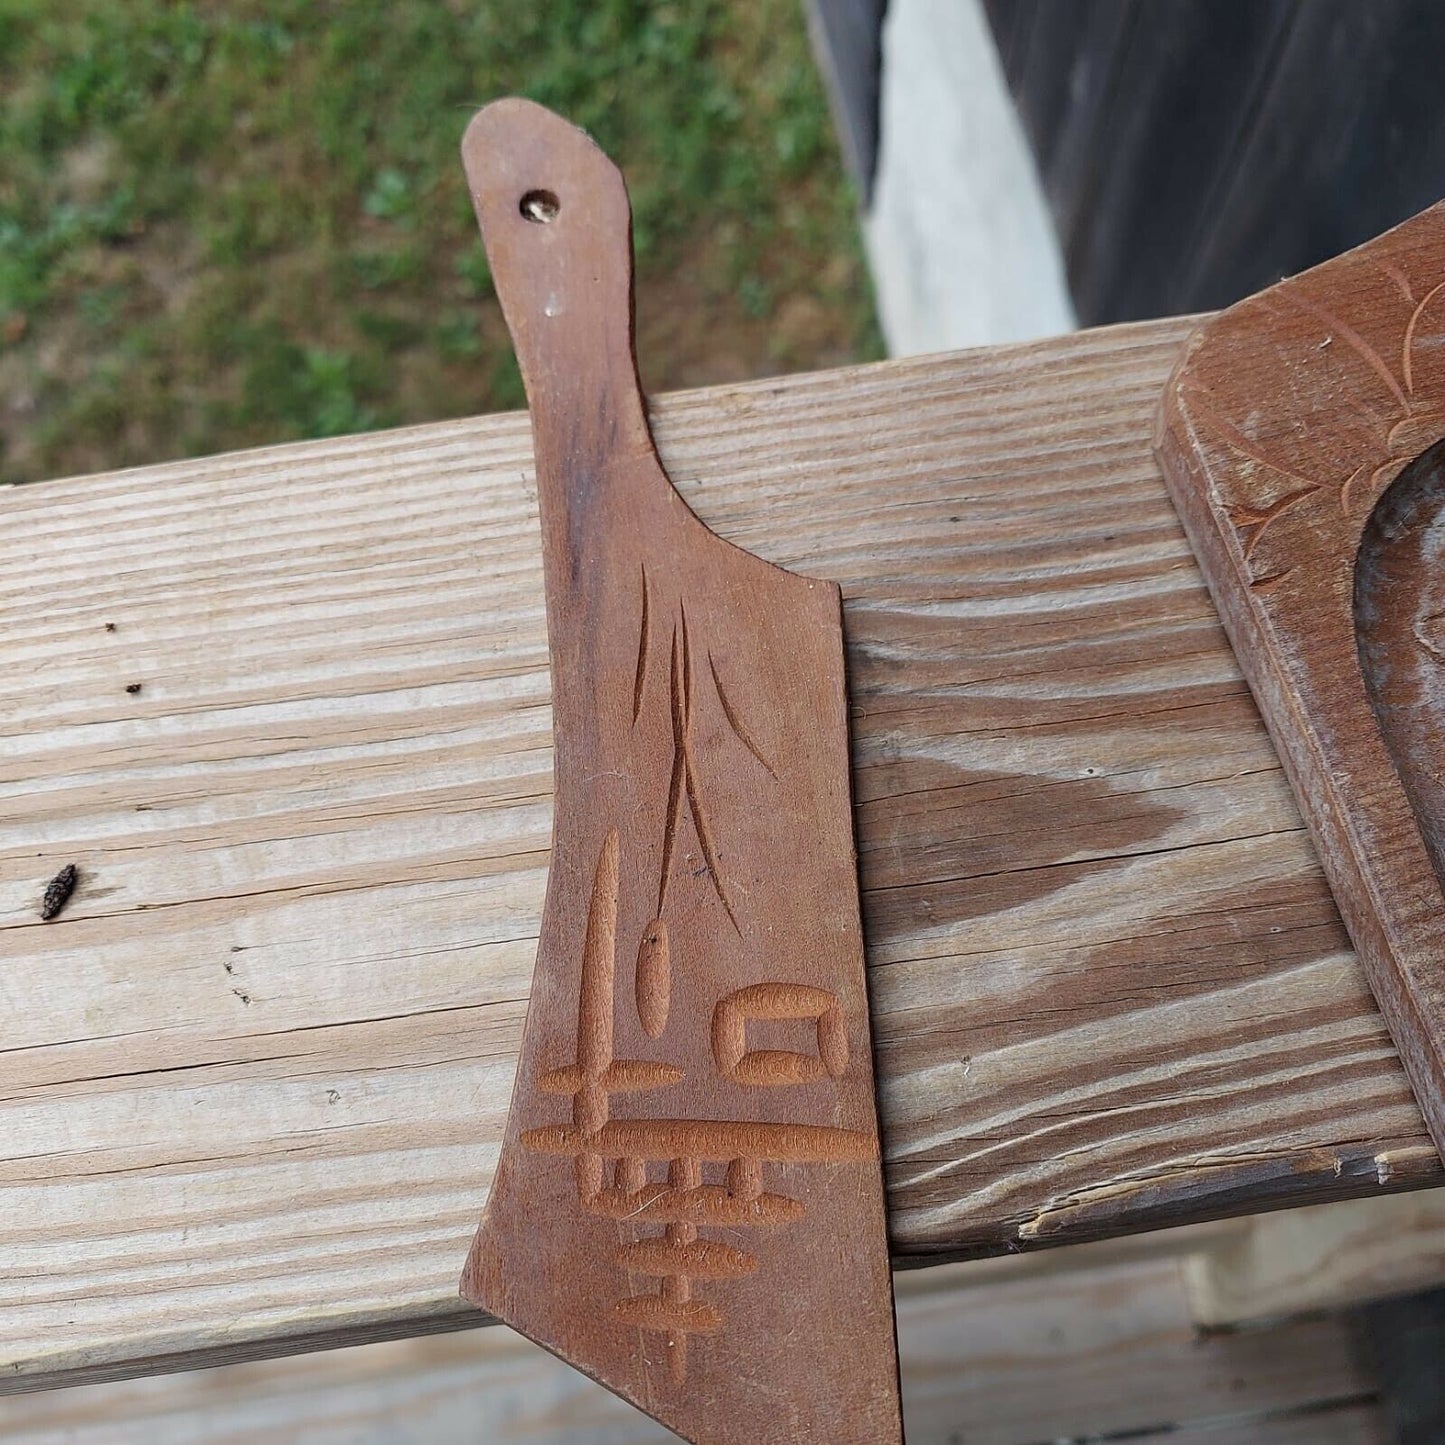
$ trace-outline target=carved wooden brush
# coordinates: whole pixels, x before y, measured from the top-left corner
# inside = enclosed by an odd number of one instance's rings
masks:
[[[517,1081],[493,1189],[463,1277],[462,1293],[693,1441],[875,1442],[901,1438],[896,1353],[852,825],[840,592],[835,584],[788,574],[711,535],[672,488],[654,450],[633,357],[630,211],[622,176],[586,135],[534,103],[509,98],[484,108],[469,125],[462,153],[491,268],[527,387],[535,445],[553,692],[556,806],[551,867]]]

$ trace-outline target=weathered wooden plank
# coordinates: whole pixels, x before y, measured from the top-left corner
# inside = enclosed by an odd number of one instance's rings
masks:
[[[10,1387],[448,1324],[462,1318],[454,1289],[500,1138],[537,933],[550,829],[550,727],[540,564],[525,417],[466,421],[33,486],[0,494],[0,1154],[0,1358]],[[844,586],[859,841],[895,1250],[907,1261],[1011,1250],[1438,1180],[1440,1170],[1149,453],[1152,411],[1186,327],[1175,322],[663,398],[656,410],[663,461],[707,525],[765,558]],[[45,881],[75,860],[81,885],[57,922],[37,917]]]
[[[1445,1193],[1430,1191],[1273,1213],[1220,1232],[1203,1247],[1184,1258],[1183,1267],[1192,1318],[1203,1326],[1233,1325],[1360,1304],[1369,1300],[1445,1286]]]
[[[1078,314],[1088,326],[1226,305],[1377,235],[1439,199],[1442,142],[1433,61],[1445,38],[1445,14],[1429,0],[1255,0],[1224,5],[1215,0],[984,0],[1010,87],[1039,164],[1040,178],[1056,219]],[[885,70],[884,89],[897,78]]]
[[[498,1327],[414,1340],[379,1343],[289,1358],[36,1393],[0,1401],[0,1427],[10,1445],[130,1445],[143,1440],[148,1445],[235,1445],[264,1440],[270,1445],[411,1445],[472,1445],[482,1439],[490,1445],[577,1445],[663,1445],[679,1438],[584,1376],[511,1331]]]
[[[1235,1417],[1253,1420],[1297,1408],[1353,1405],[1369,1399],[1375,1386],[1369,1371],[1353,1358],[1347,1329],[1339,1316],[1282,1322],[1254,1332],[1199,1337],[1188,1316],[1176,1261],[1159,1258],[966,1288],[968,1265],[940,1269],[934,1289],[899,1295],[898,1316],[906,1421],[909,1441],[965,1440],[971,1445],[1006,1445],[1062,1439],[1105,1439]]]
[[[1156,1433],[1129,1436],[1130,1445],[1392,1445],[1399,1438],[1392,1429],[1386,1411],[1376,1402],[1305,1408],[1272,1415],[1210,1421]]]
[[[1354,1358],[1343,1319],[1285,1321],[1243,1334],[1195,1335],[1173,1261],[1157,1259],[1058,1270],[1044,1280],[1016,1270],[1017,1258],[994,1269],[975,1263],[901,1277],[898,1301],[905,1409],[910,1445],[940,1445],[959,1440],[997,1445],[1065,1438],[1111,1438],[1159,1425],[1161,1441],[1381,1443],[1387,1439],[1370,1371]],[[0,1401],[0,1429],[9,1445],[117,1445],[266,1440],[269,1445],[394,1445],[398,1441],[549,1445],[638,1445],[677,1438],[605,1390],[508,1330],[491,1329],[42,1393]]]

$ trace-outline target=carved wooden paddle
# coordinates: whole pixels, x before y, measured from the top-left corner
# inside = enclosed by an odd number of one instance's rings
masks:
[[[462,1282],[462,1293],[693,1441],[882,1441],[901,1438],[896,1355],[852,828],[840,598],[837,585],[784,573],[711,535],[673,490],[656,455],[638,385],[632,339],[630,210],[621,174],[583,133],[533,103],[511,98],[485,107],[469,125],[462,154],[493,274],[527,387],[535,442],[553,689],[556,807],[551,868],[520,1064],[499,1166]]]
[[[1234,306],[1196,332],[1166,394],[1157,445],[1162,468],[1232,641],[1288,773],[1340,909],[1364,964],[1438,1149],[1445,1149],[1445,651],[1445,227],[1445,206],[1437,206],[1368,244]]]

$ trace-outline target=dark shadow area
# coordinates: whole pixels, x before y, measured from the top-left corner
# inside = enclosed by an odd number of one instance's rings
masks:
[[[1379,1379],[1381,1400],[1387,1410],[1398,1445],[1438,1445],[1445,1440],[1445,1289],[1385,1300],[1361,1308],[1352,1320],[1358,1350]]]
[[[1440,101],[1439,58],[1445,51],[1445,6],[1426,0],[984,0],[1006,72],[1057,223],[1080,323],[1085,326],[1219,308],[1367,240],[1445,196],[1445,108]]]

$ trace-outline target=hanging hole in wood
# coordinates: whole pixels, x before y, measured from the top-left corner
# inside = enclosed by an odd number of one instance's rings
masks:
[[[545,189],[533,189],[523,195],[519,204],[520,213],[528,221],[540,224],[547,224],[555,219],[560,209],[560,203],[555,193]]]

